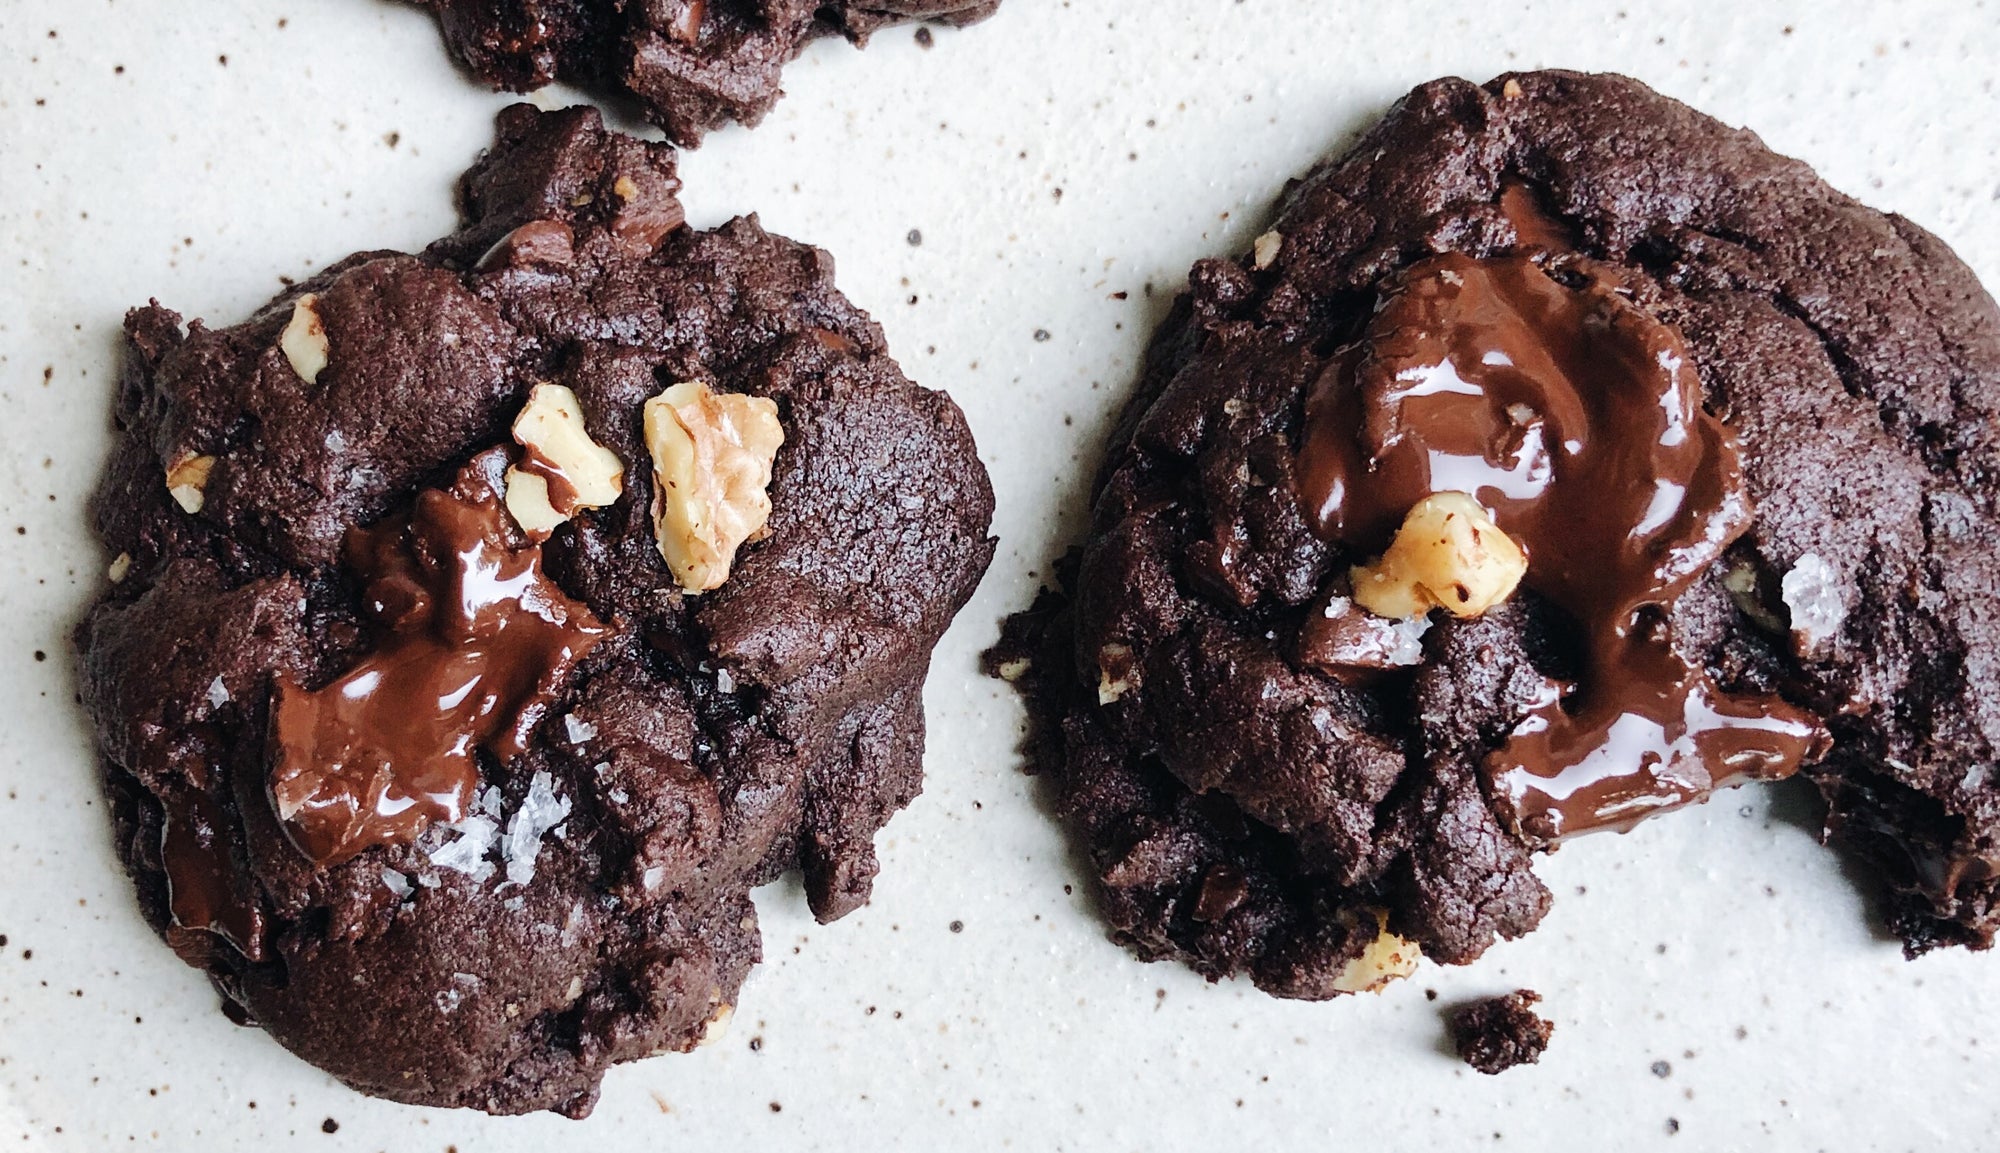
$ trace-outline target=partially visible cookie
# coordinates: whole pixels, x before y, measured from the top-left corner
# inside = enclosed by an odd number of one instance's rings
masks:
[[[694,146],[707,131],[731,121],[755,126],[781,95],[782,69],[816,38],[839,35],[859,45],[883,26],[920,19],[961,26],[993,14],[1000,0],[618,0],[416,0],[435,9],[451,50],[476,76],[497,89],[525,92],[558,80],[590,88],[630,94],[675,143]]]
[[[672,149],[607,132],[590,109],[544,114],[520,105],[500,115],[498,144],[463,179],[464,227],[419,255],[362,252],[287,291],[243,324],[215,330],[154,305],[132,311],[115,413],[120,438],[92,507],[114,581],[80,629],[83,699],[96,728],[121,851],[149,919],[187,962],[207,970],[235,1013],[356,1088],[403,1102],[586,1114],[610,1064],[694,1045],[728,1013],[760,948],[750,890],[797,866],[818,917],[836,919],[869,898],[876,831],[920,790],[924,732],[921,691],[933,646],[990,562],[991,489],[959,408],[902,376],[876,324],[835,290],[831,258],[740,218],[706,233],[683,225]]]
[[[1877,863],[1895,893],[1891,924],[1914,952],[1945,942],[1987,947],[2000,923],[2000,614],[2000,311],[1964,264],[1915,223],[1867,209],[1762,144],[1623,77],[1545,72],[1418,87],[1353,148],[1291,187],[1270,230],[1240,259],[1202,261],[1159,335],[1094,488],[1090,534],[1036,609],[1012,622],[990,666],[1027,687],[1041,725],[1035,763],[1057,779],[1062,807],[1089,846],[1115,935],[1145,958],[1176,958],[1213,977],[1242,973],[1279,996],[1318,998],[1375,986],[1426,958],[1459,964],[1536,927],[1550,904],[1533,855],[1571,835],[1629,824],[1739,781],[1807,774],[1829,798],[1829,833]]]

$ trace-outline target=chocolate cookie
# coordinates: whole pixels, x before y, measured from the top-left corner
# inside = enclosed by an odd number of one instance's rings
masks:
[[[1944,942],[1987,947],[2000,920],[2000,784],[1991,779],[2000,732],[1996,406],[2000,401],[2000,312],[1966,267],[1920,226],[1861,206],[1762,145],[1626,78],[1549,72],[1419,87],[1353,148],[1295,183],[1250,255],[1200,263],[1161,333],[1096,484],[1090,537],[1063,570],[1067,589],[1011,623],[991,667],[1026,684],[1043,725],[1037,757],[1094,857],[1115,934],[1145,958],[1178,957],[1212,978],[1244,972],[1273,994],[1316,999],[1371,986],[1427,957],[1456,964],[1536,927],[1551,899],[1530,868],[1535,852],[1594,829],[1620,829],[1739,781],[1807,773],[1827,795],[1829,833],[1877,863],[1895,892],[1891,923],[1913,952]]]
[[[556,0],[417,0],[435,9],[452,53],[480,79],[498,89],[523,92],[557,81],[632,95],[673,141],[693,147],[706,132],[731,120],[755,126],[781,95],[781,71],[813,40],[838,34],[861,46],[877,28],[918,19],[963,26],[993,14],[1000,0]]]
[[[92,507],[113,583],[80,629],[83,699],[97,730],[120,850],[149,919],[186,961],[209,972],[230,1010],[359,1090],[411,1103],[585,1115],[610,1064],[695,1045],[729,1010],[760,947],[750,890],[797,866],[822,921],[863,904],[877,868],[871,836],[921,788],[922,690],[932,648],[991,560],[991,488],[959,408],[904,378],[875,323],[835,291],[831,258],[740,218],[708,233],[683,226],[672,148],[607,132],[590,109],[544,114],[520,105],[500,115],[498,144],[462,180],[464,228],[418,255],[359,253],[289,290],[239,326],[214,330],[155,305],[132,311],[115,415],[120,438]]]

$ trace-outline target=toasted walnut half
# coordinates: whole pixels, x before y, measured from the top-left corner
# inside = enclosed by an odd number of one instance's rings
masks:
[[[216,461],[215,456],[184,453],[166,470],[165,483],[171,496],[184,511],[190,514],[198,513],[205,504],[205,488]]]
[[[1498,527],[1474,498],[1461,492],[1445,492],[1431,495],[1413,506],[1388,550],[1376,562],[1352,569],[1353,600],[1371,613],[1390,618],[1413,618],[1439,606],[1459,617],[1476,617],[1509,599],[1527,570],[1527,558],[1518,544]]]
[[[644,408],[644,435],[654,466],[655,489],[652,510],[658,548],[680,586],[692,594],[716,589],[726,581],[739,546],[763,538],[772,508],[768,493],[775,456],[784,439],[775,401],[741,394],[718,394],[701,382],[681,382],[648,401]]]
[[[615,453],[593,441],[587,430],[579,400],[568,387],[546,383],[536,385],[512,427],[513,436],[525,451],[522,462],[506,472],[506,506],[522,529],[532,536],[545,536],[581,509],[606,507],[616,501],[623,491],[624,463]]]
[[[1334,980],[1333,989],[1345,993],[1378,992],[1395,980],[1414,974],[1421,956],[1419,945],[1388,931],[1386,912],[1377,911],[1375,927],[1377,934],[1360,956],[1347,964]]]
[[[279,347],[298,376],[309,384],[314,384],[330,360],[330,344],[317,309],[317,294],[306,293],[294,302],[292,317],[280,336]]]

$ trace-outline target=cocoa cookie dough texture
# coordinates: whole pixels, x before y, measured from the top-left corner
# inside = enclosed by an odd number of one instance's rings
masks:
[[[1279,996],[1318,998],[1374,986],[1427,958],[1456,965],[1537,926],[1551,898],[1532,870],[1534,853],[1566,837],[1696,801],[1733,780],[1804,774],[1826,797],[1828,835],[1878,869],[1892,893],[1890,924],[1914,953],[1947,943],[1987,948],[2000,924],[2000,668],[1990,590],[1999,584],[2000,313],[1968,269],[1919,225],[1859,205],[1759,142],[1622,77],[1549,72],[1420,86],[1348,153],[1323,163],[1287,192],[1271,228],[1242,259],[1202,261],[1161,332],[1093,490],[1093,528],[1054,593],[1012,623],[991,667],[1027,687],[1040,723],[1036,757],[1090,850],[1115,935],[1145,958],[1177,958],[1213,977],[1242,973]]]
[[[839,918],[869,897],[875,832],[919,791],[925,730],[920,693],[933,646],[990,561],[991,490],[959,409],[904,379],[873,322],[834,290],[829,256],[739,218],[706,233],[683,225],[672,149],[609,133],[587,109],[544,115],[524,106],[502,113],[496,146],[462,181],[464,228],[418,255],[371,251],[343,260],[232,328],[212,329],[155,305],[133,311],[115,412],[120,439],[91,509],[113,582],[80,629],[84,701],[97,729],[118,841],[148,918],[187,962],[208,971],[231,1011],[360,1090],[411,1103],[583,1115],[609,1064],[694,1045],[726,1019],[760,947],[750,890],[796,866],[819,918]]]
[[[694,146],[705,132],[732,120],[755,126],[781,95],[782,70],[813,40],[838,35],[860,45],[878,28],[919,19],[963,26],[993,14],[1000,0],[614,0],[416,0],[435,11],[453,54],[482,80],[499,89],[526,92],[558,80],[590,88],[630,94],[674,142]]]

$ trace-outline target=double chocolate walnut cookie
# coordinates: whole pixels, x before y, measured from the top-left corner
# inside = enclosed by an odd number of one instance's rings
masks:
[[[932,647],[990,562],[991,491],[960,410],[904,378],[873,322],[835,291],[829,257],[740,218],[707,233],[683,225],[672,149],[609,133],[588,109],[544,115],[522,105],[501,114],[498,144],[462,181],[465,227],[419,255],[361,253],[290,290],[239,327],[213,330],[154,305],[132,312],[117,404],[118,444],[92,508],[114,582],[80,629],[84,700],[95,723],[122,853],[148,917],[185,960],[209,972],[231,1011],[360,1090],[412,1103],[585,1114],[609,1064],[694,1045],[727,1014],[760,947],[749,890],[799,866],[815,915],[830,921],[866,901],[875,869],[872,835],[921,788],[922,688]]]
[[[1999,586],[2000,313],[1966,267],[1920,227],[1859,205],[1760,143],[1622,77],[1548,72],[1419,87],[1351,150],[1296,183],[1250,255],[1200,263],[1161,333],[1094,488],[1092,530],[1054,593],[1012,623],[991,665],[1027,688],[1040,724],[1036,757],[1090,848],[1115,934],[1146,958],[1178,957],[1212,978],[1242,972],[1273,994],[1316,999],[1373,987],[1429,958],[1459,964],[1536,927],[1551,899],[1530,868],[1537,850],[1703,799],[1720,786],[1807,773],[1827,797],[1829,834],[1879,866],[1893,891],[1892,925],[1914,953],[1941,943],[1987,947],[2000,923],[1999,651],[1991,590]]]
[[[480,79],[500,90],[528,91],[559,80],[595,89],[625,92],[639,101],[647,116],[679,144],[695,145],[704,133],[731,120],[755,126],[781,95],[781,70],[815,39],[839,35],[859,45],[883,26],[917,20],[964,26],[994,13],[1000,0],[416,0],[435,10],[452,53]]]

